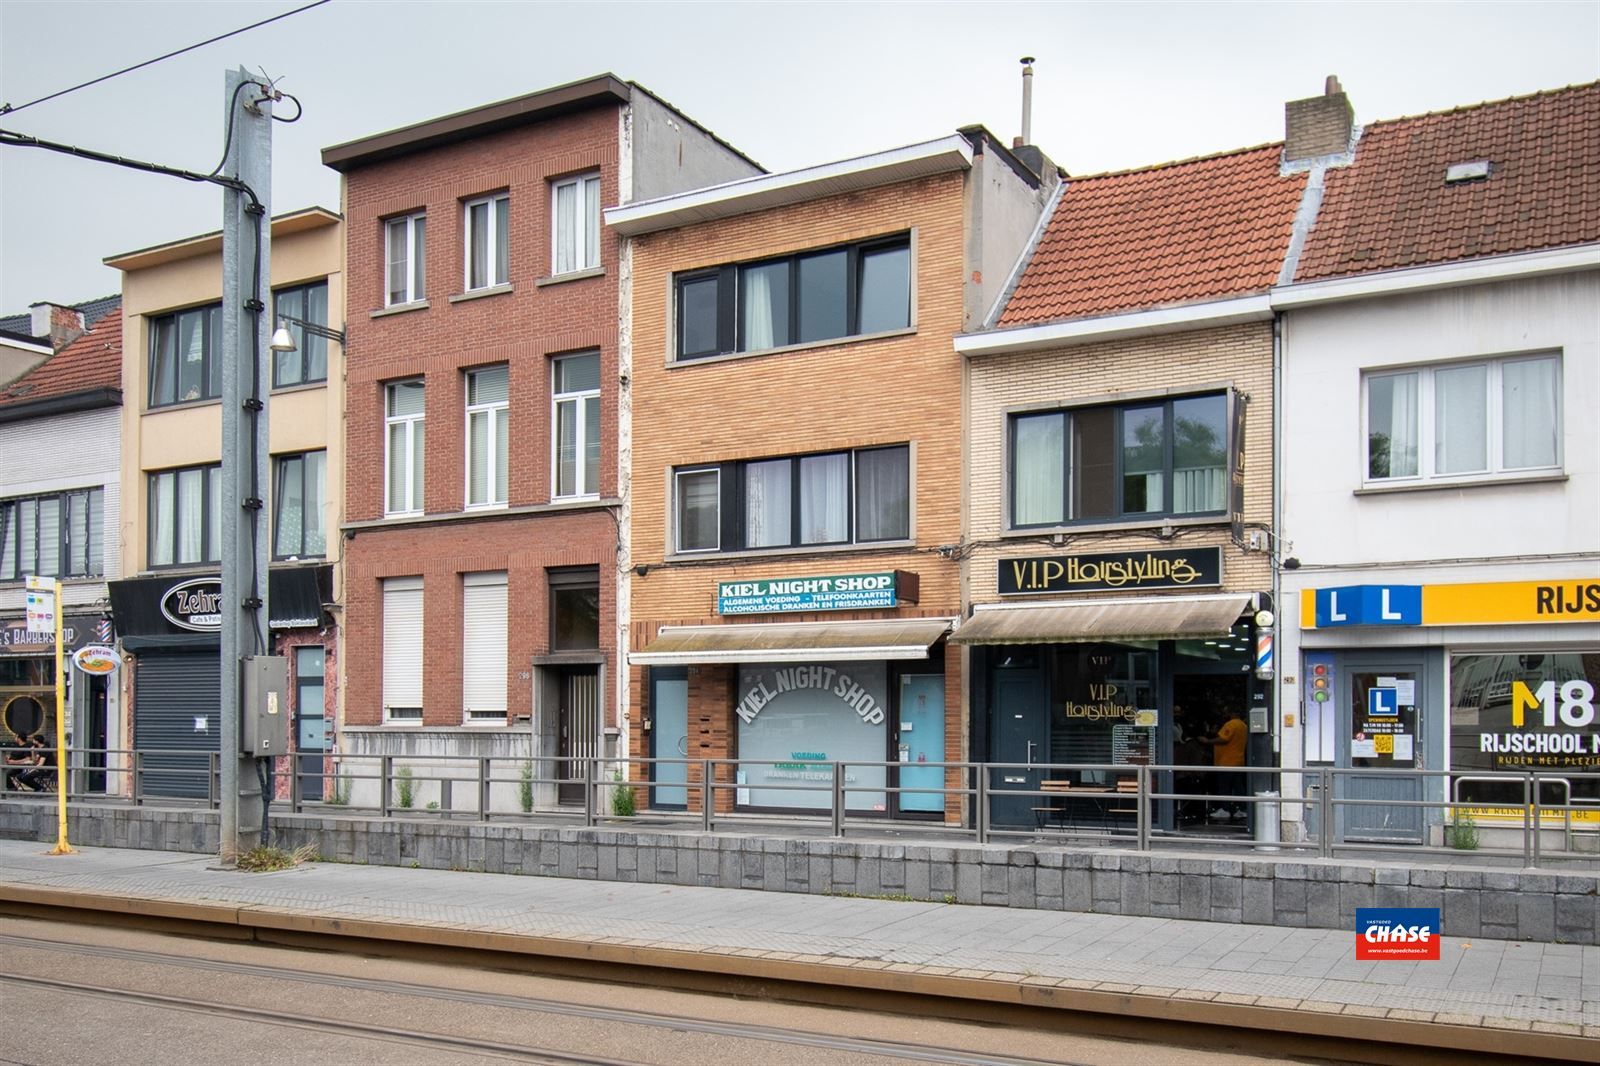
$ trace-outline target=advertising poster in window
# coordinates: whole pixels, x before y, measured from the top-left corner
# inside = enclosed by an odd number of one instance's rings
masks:
[[[1452,656],[1450,672],[1451,732],[1451,767],[1460,801],[1485,804],[1472,812],[1475,817],[1523,819],[1524,786],[1520,781],[1496,782],[1473,780],[1473,775],[1489,772],[1537,772],[1548,777],[1540,783],[1540,802],[1547,804],[1577,804],[1591,809],[1571,812],[1573,820],[1600,824],[1600,775],[1600,762],[1600,726],[1595,707],[1596,690],[1600,685],[1600,651],[1582,652],[1530,652]],[[1561,821],[1567,812],[1545,810],[1540,818]]]
[[[832,772],[829,762],[880,763],[847,767],[845,787],[872,790],[847,792],[847,810],[862,812],[885,811],[886,753],[888,713],[887,666],[879,661],[808,664],[780,664],[740,667],[736,710],[741,781],[740,802],[754,807],[829,810]]]

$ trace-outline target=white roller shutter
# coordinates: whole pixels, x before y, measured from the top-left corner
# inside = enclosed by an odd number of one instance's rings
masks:
[[[423,581],[421,577],[386,578],[383,582],[383,702],[386,720],[418,720],[422,719],[423,606]]]
[[[466,721],[505,721],[507,708],[508,596],[507,574],[503,572],[468,573],[463,576],[463,707]]]

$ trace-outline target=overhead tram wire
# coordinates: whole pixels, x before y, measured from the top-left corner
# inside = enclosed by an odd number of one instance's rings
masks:
[[[14,107],[8,103],[0,103],[0,115],[10,114],[104,82],[114,78],[232,37],[326,4],[331,0],[315,0],[303,6],[136,64],[101,76]]]

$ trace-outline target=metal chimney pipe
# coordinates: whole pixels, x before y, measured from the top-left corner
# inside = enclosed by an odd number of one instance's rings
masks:
[[[1023,89],[1022,98],[1021,143],[1025,145],[1032,143],[1031,133],[1032,87],[1033,72],[1032,65],[1036,60],[1033,56],[1022,57],[1020,61],[1023,65],[1022,74]]]

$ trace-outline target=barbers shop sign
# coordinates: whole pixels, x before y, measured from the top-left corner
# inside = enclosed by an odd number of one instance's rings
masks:
[[[222,585],[218,578],[201,578],[183,582],[168,589],[160,599],[161,614],[173,625],[186,630],[205,633],[219,632],[221,628]]]
[[[1071,592],[1206,587],[1222,584],[1222,551],[1220,547],[1190,548],[1001,559],[998,564],[998,591],[1003,595],[1056,594]]]

